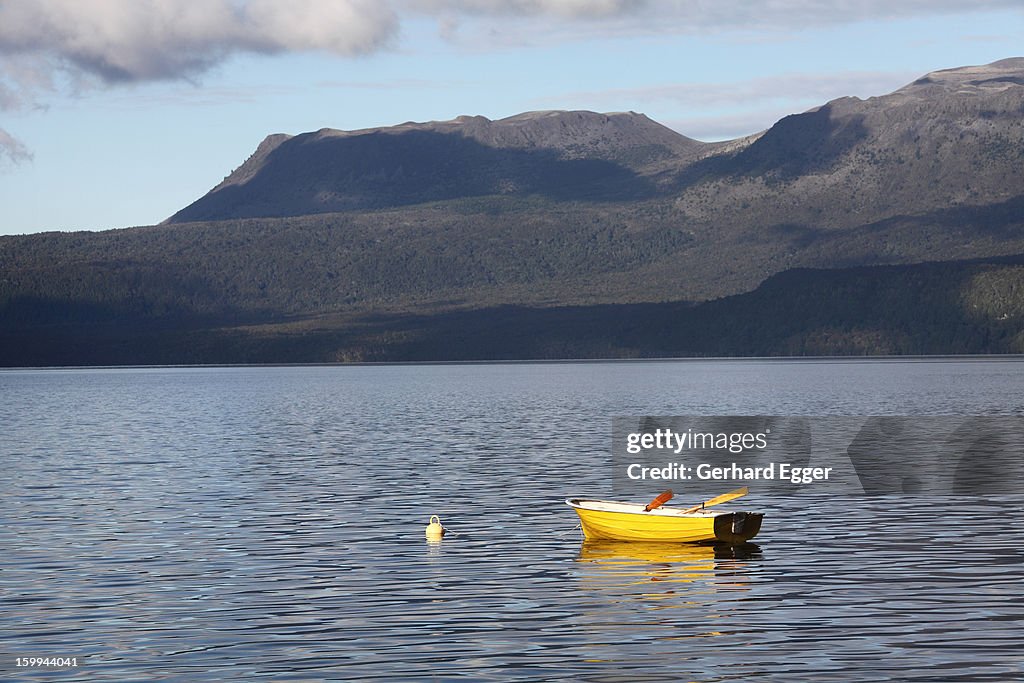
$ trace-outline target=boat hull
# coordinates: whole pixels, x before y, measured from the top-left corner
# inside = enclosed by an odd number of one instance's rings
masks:
[[[661,509],[645,513],[640,506],[574,499],[566,501],[577,512],[585,538],[589,540],[604,540],[694,543],[713,541],[734,544],[746,542],[759,532],[763,515],[759,513],[743,512],[703,512],[688,514],[676,509]],[[594,503],[623,509],[594,509],[601,506]],[[636,507],[635,511],[627,508]]]

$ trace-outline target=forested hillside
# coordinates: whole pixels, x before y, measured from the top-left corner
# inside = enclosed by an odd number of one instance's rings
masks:
[[[5,365],[240,363],[675,357],[696,356],[761,356],[1024,353],[1024,255],[1011,258],[968,262],[823,270],[799,269],[774,276],[753,292],[697,305],[681,302],[534,307],[511,305],[477,308],[385,309],[269,321],[190,318],[181,320],[140,319],[130,322],[98,315],[87,321],[72,317],[65,324],[33,325],[5,321],[0,334],[0,355]]]

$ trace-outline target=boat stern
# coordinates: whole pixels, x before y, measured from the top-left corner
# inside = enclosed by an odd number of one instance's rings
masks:
[[[716,540],[731,544],[739,544],[750,540],[760,531],[764,513],[742,512],[732,512],[716,516],[714,522],[714,535]]]

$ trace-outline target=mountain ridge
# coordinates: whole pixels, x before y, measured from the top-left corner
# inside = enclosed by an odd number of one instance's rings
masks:
[[[974,259],[1020,258],[1024,244],[1024,58],[931,73],[889,94],[866,99],[840,98],[782,119],[762,134],[716,144],[691,140],[637,113],[531,112],[493,121],[476,116],[377,129],[269,135],[223,183],[161,225],[96,233],[58,233],[0,238],[0,327],[11,332],[5,358],[28,358],[13,346],[23,343],[54,349],[48,359],[74,360],[75,351],[56,348],[78,334],[122,348],[141,334],[169,334],[158,358],[223,362],[408,358],[455,351],[482,358],[513,352],[508,340],[487,332],[488,320],[506,327],[521,323],[550,348],[524,343],[524,354],[545,358],[563,348],[629,355],[668,353],[775,353],[834,349],[838,352],[1006,352],[1023,350],[1016,335],[1020,266],[993,275],[1002,289],[971,289],[972,302],[1010,318],[975,318],[959,303],[973,266],[958,265]],[[684,344],[685,328],[653,322],[699,306],[701,325],[739,338]],[[911,303],[915,297],[930,304],[933,317],[965,330],[960,336],[932,329],[925,341],[909,327],[920,322]],[[588,345],[587,335],[602,336],[620,314],[637,322],[628,344]],[[816,310],[821,326],[783,325],[753,314],[759,306],[790,316]],[[209,353],[174,347],[188,340],[174,329],[189,330],[209,344]],[[459,334],[459,325],[473,325],[473,344],[447,347],[444,336]],[[884,283],[884,298],[856,284],[861,275]],[[834,288],[871,300],[840,305]],[[744,319],[783,335],[784,339],[743,328]],[[876,309],[886,300],[899,301],[895,318]],[[739,308],[727,298],[758,293]]]
[[[285,216],[405,205],[460,197],[555,192],[571,198],[621,195],[620,186],[625,182],[636,197],[653,195],[658,175],[673,169],[674,163],[696,157],[707,144],[692,140],[636,112],[602,114],[586,111],[540,111],[523,113],[493,121],[481,116],[461,116],[448,121],[418,122],[348,131],[326,128],[298,135],[276,134],[266,137],[243,164],[203,197],[169,217],[165,223],[232,218]],[[583,183],[566,182],[574,176],[583,176]]]
[[[699,142],[635,112],[540,111],[523,113],[493,121],[481,116],[461,116],[448,121],[414,122],[349,131],[328,128],[298,135],[274,134],[261,141],[253,155],[209,192],[167,219],[167,223],[252,217],[277,217],[404,206],[463,197],[547,195],[561,199],[592,201],[672,197],[684,213],[701,222],[714,213],[740,223],[777,216],[779,205],[793,205],[779,222],[824,222],[837,229],[884,218],[896,212],[924,213],[952,202],[977,204],[1008,199],[1021,189],[1005,187],[1023,158],[1020,113],[1024,104],[1024,58],[1009,58],[985,65],[933,71],[892,92],[868,98],[842,97],[782,119],[761,133],[723,142]]]

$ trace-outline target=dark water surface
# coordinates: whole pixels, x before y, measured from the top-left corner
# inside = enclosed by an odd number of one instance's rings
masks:
[[[271,680],[902,681],[1010,681],[1024,678],[1024,528],[1020,496],[768,496],[752,491],[743,507],[768,513],[755,545],[739,549],[582,543],[566,496],[610,494],[608,455],[611,419],[620,415],[747,415],[1024,414],[1024,361],[945,361],[592,363],[414,366],[0,371],[0,458],[0,679],[119,681]],[[77,669],[18,669],[14,657],[78,657]],[[425,543],[422,530],[433,513],[453,531],[438,546]]]

